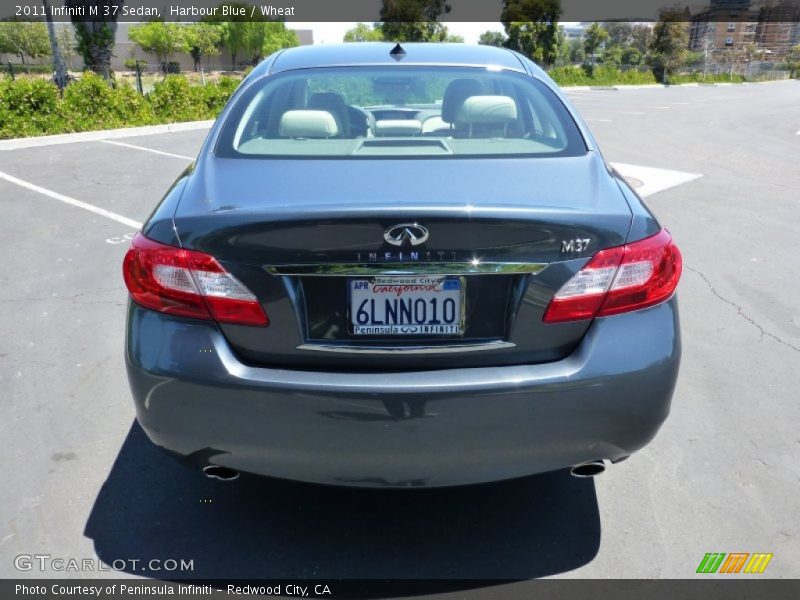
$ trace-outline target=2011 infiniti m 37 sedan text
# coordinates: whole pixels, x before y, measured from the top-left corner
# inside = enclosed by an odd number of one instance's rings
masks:
[[[179,177],[134,240],[122,266],[129,294],[125,359],[140,424],[155,444],[224,479],[240,471],[327,484],[392,487],[456,485],[492,481],[566,468],[589,476],[639,450],[653,438],[668,414],[681,356],[676,292],[682,258],[670,235],[626,183],[606,165],[589,130],[550,78],[532,62],[511,51],[487,46],[365,43],[288,49],[268,57],[244,79],[212,128],[194,164]]]

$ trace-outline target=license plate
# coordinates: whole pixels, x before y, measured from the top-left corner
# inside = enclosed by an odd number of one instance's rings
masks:
[[[464,282],[461,277],[433,276],[377,276],[369,279],[354,279],[349,281],[350,303],[350,314],[352,333],[356,335],[461,335],[464,330],[463,314]]]

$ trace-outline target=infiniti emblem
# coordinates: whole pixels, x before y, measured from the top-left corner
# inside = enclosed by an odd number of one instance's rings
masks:
[[[412,246],[420,245],[426,242],[429,237],[429,233],[426,227],[413,223],[406,223],[392,226],[386,229],[384,233],[384,238],[386,242],[394,246],[401,246],[408,243]]]

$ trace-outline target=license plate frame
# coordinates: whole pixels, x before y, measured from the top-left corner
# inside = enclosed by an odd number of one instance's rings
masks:
[[[350,335],[362,339],[367,338],[386,337],[406,339],[432,338],[450,339],[463,337],[466,326],[466,276],[432,275],[386,275],[363,277],[352,277],[347,279],[347,315],[348,331]],[[444,312],[444,300],[454,299],[458,314],[452,322],[436,324],[436,314],[431,321],[427,319],[425,323],[403,324],[392,324],[369,322],[361,324],[357,323],[357,309],[354,305],[354,293],[363,298],[365,291],[372,294],[372,299],[386,298],[388,293],[381,296],[374,292],[375,285],[397,286],[420,285],[430,285],[433,280],[443,288],[435,292],[424,290],[410,292],[410,297],[415,297],[412,303],[425,298],[419,294],[428,294],[425,307],[431,307],[431,293],[443,294],[437,297],[442,300],[441,312]],[[368,283],[369,288],[355,289],[355,283]],[[370,306],[372,312],[368,311],[369,316],[374,316],[374,308]]]

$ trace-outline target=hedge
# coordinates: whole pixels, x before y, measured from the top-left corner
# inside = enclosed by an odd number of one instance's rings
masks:
[[[218,81],[201,86],[192,84],[182,75],[169,75],[155,85],[152,92],[142,97],[130,84],[122,84],[112,87],[98,75],[88,72],[66,87],[62,98],[53,82],[27,77],[0,79],[0,139],[117,128],[185,121],[215,119],[239,83],[239,78],[223,76]],[[591,78],[583,68],[570,66],[553,68],[548,74],[560,85],[606,85],[653,84],[657,82],[651,71],[623,71],[604,65],[597,65]],[[702,82],[702,73],[670,76],[670,83]],[[730,82],[729,74],[707,75],[705,83]],[[734,75],[733,82],[740,82],[744,79],[741,75]]]
[[[593,75],[589,76],[584,68],[580,66],[568,66],[553,68],[548,73],[560,86],[597,86],[620,85],[653,84],[661,83],[650,70],[646,71],[631,70],[623,71],[607,65],[597,65],[593,71]],[[693,83],[726,83],[730,82],[739,83],[744,82],[744,76],[735,73],[732,78],[727,73],[709,74],[703,79],[702,72],[695,72],[687,74],[674,74],[667,77],[670,84]]]
[[[77,80],[69,84],[61,97],[55,85],[43,79],[21,78],[0,80],[0,139],[128,127],[183,121],[214,119],[238,85],[240,80],[230,77],[222,77],[216,82],[204,86],[192,85],[183,76],[171,75],[155,85],[154,90],[143,97],[130,85],[123,84],[112,87],[102,78],[92,73],[85,73]]]
[[[580,66],[568,66],[552,68],[548,73],[560,86],[581,86],[651,84],[657,83],[652,71],[641,71],[635,70],[621,71],[616,68],[598,64],[593,70],[593,75],[589,76],[584,68]]]

